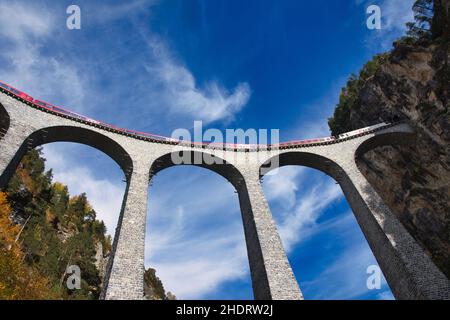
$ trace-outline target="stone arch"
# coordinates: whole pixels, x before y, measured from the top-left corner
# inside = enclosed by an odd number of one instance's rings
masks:
[[[43,145],[55,142],[71,142],[83,144],[94,148],[102,152],[107,155],[117,163],[128,179],[133,170],[133,162],[127,151],[118,143],[112,139],[100,133],[86,128],[73,126],[53,126],[40,129],[29,135],[23,142],[4,172],[1,177],[1,186],[6,185],[13,174],[17,166],[27,151],[33,148]]]
[[[0,104],[0,140],[4,137],[10,126],[10,117],[8,113],[2,104]]]
[[[412,131],[406,130],[404,131],[386,132],[382,132],[374,135],[373,137],[369,138],[361,143],[358,147],[355,152],[355,157],[356,159],[360,157],[365,153],[369,151],[378,147],[389,145],[407,145],[413,143],[415,139],[415,135]]]
[[[334,161],[322,155],[303,151],[286,151],[266,161],[260,168],[260,176],[262,177],[275,168],[272,168],[267,172],[261,169],[265,166],[268,166],[275,157],[278,157],[279,165],[276,167],[280,168],[286,166],[302,166],[318,170],[326,174],[335,180],[340,186],[345,197],[345,198],[352,210],[360,228],[378,262],[380,262],[378,252],[373,246],[364,227],[367,221],[363,221],[359,218],[368,210],[363,198],[360,196],[358,191],[350,177],[341,165]],[[380,267],[385,275],[388,270],[380,263]],[[392,284],[386,276],[386,278],[392,290]]]
[[[196,151],[189,151],[185,150],[183,151],[168,153],[163,155],[154,161],[150,170],[150,179],[159,172],[170,167],[181,165],[185,166],[187,165],[191,165],[204,168],[212,171],[222,176],[234,186],[237,191],[240,187],[245,187],[244,179],[242,175],[236,167],[225,160],[219,157],[209,153]],[[183,157],[186,156],[190,159],[195,160],[190,163],[182,163],[178,164],[173,162],[174,156],[177,156],[181,152]],[[204,155],[211,157],[213,164],[208,164],[203,161],[198,161],[198,159],[203,159]]]
[[[303,166],[315,169],[320,171],[332,177],[337,181],[343,178],[345,178],[345,174],[343,170],[337,163],[330,159],[318,154],[300,151],[286,151],[274,156],[261,165],[260,170],[259,168],[261,178],[262,177],[272,170],[285,166],[293,165],[294,166]],[[274,159],[277,158],[278,164],[276,168],[269,165],[275,162]],[[264,170],[261,168],[271,168],[268,170]]]
[[[150,179],[159,172],[170,167],[181,165],[191,165],[204,168],[212,171],[223,177],[234,186],[238,194],[240,210],[243,223],[247,252],[247,257],[249,261],[252,283],[254,299],[258,300],[263,299],[272,299],[274,293],[271,292],[270,275],[265,262],[263,250],[258,235],[257,226],[255,223],[255,209],[250,196],[251,190],[243,174],[236,167],[225,160],[210,153],[198,151],[191,151],[185,150],[184,153],[190,155],[192,160],[196,156],[208,155],[213,157],[211,158],[218,161],[213,164],[207,164],[202,162],[175,164],[172,159],[174,152],[165,154],[154,161],[150,171]]]

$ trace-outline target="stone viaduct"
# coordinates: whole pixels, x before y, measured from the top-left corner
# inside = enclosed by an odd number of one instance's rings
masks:
[[[340,185],[396,299],[450,299],[450,282],[436,266],[383,202],[358,169],[355,158],[373,148],[387,144],[407,143],[414,140],[414,133],[407,124],[392,125],[364,135],[332,142],[305,146],[297,145],[270,150],[247,150],[215,149],[207,146],[177,145],[144,139],[90,122],[52,112],[2,92],[0,94],[0,187],[4,187],[27,150],[49,143],[62,141],[80,143],[96,148],[111,157],[125,173],[127,184],[102,293],[103,299],[143,299],[144,250],[147,207],[147,194],[151,178],[160,171],[174,165],[174,154],[192,156],[194,164],[211,170],[226,178],[238,192],[255,299],[304,299],[288,261],[261,186],[260,178],[275,166],[300,165],[317,169],[333,177]]]

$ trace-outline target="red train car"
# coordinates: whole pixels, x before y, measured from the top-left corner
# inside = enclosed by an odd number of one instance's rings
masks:
[[[32,103],[34,98],[21,91],[7,84],[0,81],[0,87],[1,87],[13,94],[20,98]]]

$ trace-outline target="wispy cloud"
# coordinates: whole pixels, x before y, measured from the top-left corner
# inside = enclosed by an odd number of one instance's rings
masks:
[[[119,105],[117,101],[128,95],[132,86],[135,99],[144,95],[145,104],[128,106],[141,116],[139,121],[156,113],[166,114],[166,125],[175,128],[181,125],[190,126],[193,120],[202,120],[206,123],[217,121],[232,121],[234,117],[248,103],[251,93],[249,84],[244,81],[236,84],[234,88],[228,89],[217,79],[198,82],[194,74],[168,45],[166,39],[155,33],[142,21],[142,17],[148,17],[157,1],[137,0],[124,4],[103,4],[96,1],[82,6],[82,18],[84,22],[81,30],[72,32],[65,29],[65,15],[49,6],[28,1],[20,3],[0,3],[0,34],[4,38],[0,42],[2,46],[0,72],[2,79],[36,96],[92,116],[92,110],[104,112],[105,102],[110,102],[108,107],[121,109],[124,105]],[[114,22],[126,18],[133,29],[132,43],[139,47],[140,52],[131,54],[122,43],[98,48],[104,56],[100,60],[97,55],[94,61],[87,57],[80,59],[70,54],[66,57],[64,50],[57,42],[75,38],[78,52],[85,52],[83,48],[96,47],[97,45],[77,36],[87,32],[94,32],[96,27],[115,33]],[[127,55],[128,68],[119,70],[113,66],[114,60]],[[110,87],[105,93],[104,81],[100,77],[108,72],[112,84],[118,87]],[[108,40],[102,37],[109,37],[109,33],[99,33],[97,41],[101,43]],[[107,62],[112,49],[114,53],[112,61]],[[123,86],[123,78],[129,80],[129,86]],[[130,77],[131,70],[137,71]],[[88,66],[94,63],[95,69]],[[56,48],[50,50],[44,48]]]
[[[1,24],[0,35],[15,42],[28,42],[29,39],[35,37],[49,36],[52,26],[53,17],[45,10],[40,10],[34,6],[19,4],[21,3],[3,2],[0,5],[0,26]]]
[[[140,13],[147,10],[151,7],[157,4],[160,0],[134,0],[132,1],[128,1],[124,3],[118,4],[105,4],[101,3],[99,4],[95,3],[95,13],[97,18],[95,22],[104,24],[109,23],[125,18],[129,19],[130,16]]]
[[[0,54],[1,61],[0,72],[2,79],[32,94],[49,98],[53,102],[65,103],[79,107],[83,105],[84,95],[83,82],[78,72],[77,67],[60,56],[44,53],[44,44],[48,44],[57,33],[56,26],[56,18],[53,11],[44,5],[38,5],[34,2],[24,2],[20,3],[2,2],[0,6],[0,30],[2,50]]]
[[[250,99],[251,91],[249,83],[242,81],[237,83],[234,88],[226,88],[213,74],[205,76],[213,79],[199,82],[194,73],[170,45],[168,39],[154,32],[148,24],[142,22],[136,13],[143,14],[151,20],[151,9],[158,1],[137,0],[123,5],[96,5],[101,15],[100,22],[109,24],[116,20],[125,18],[132,23],[134,30],[134,44],[139,45],[141,53],[132,55],[128,55],[126,48],[118,48],[131,59],[127,62],[131,69],[140,70],[133,77],[136,81],[136,85],[133,91],[136,95],[142,95],[146,97],[144,105],[134,105],[133,107],[140,115],[145,116],[141,109],[145,109],[148,114],[156,113],[162,118],[167,118],[170,126],[174,128],[180,126],[191,127],[193,120],[201,120],[207,123],[218,121],[229,122],[234,120],[235,115],[243,109]],[[113,73],[113,77],[122,79],[122,75]],[[141,46],[142,42],[146,46]]]
[[[147,43],[150,49],[151,53],[153,59],[145,65],[146,70],[154,82],[151,86],[158,89],[160,93],[160,100],[168,109],[173,114],[184,115],[196,120],[202,120],[207,123],[219,120],[223,120],[228,121],[233,120],[235,114],[242,110],[249,100],[251,93],[249,84],[245,82],[238,84],[232,91],[225,88],[216,81],[208,81],[202,85],[199,85],[191,71],[181,62],[176,60],[169,50],[163,40],[156,36],[152,35],[148,39]]]
[[[275,200],[279,201],[286,210],[292,209],[296,203],[296,193],[298,189],[299,185],[299,179],[301,176],[303,171],[302,168],[290,166],[282,169],[276,169],[270,172],[272,174],[264,176],[264,187],[266,195],[268,201]]]
[[[358,243],[351,246],[342,254],[337,257],[332,263],[316,276],[314,280],[303,283],[303,288],[307,291],[315,287],[323,290],[314,290],[315,294],[310,298],[317,299],[357,299],[369,293],[366,282],[369,275],[366,272],[368,266],[372,265],[376,265],[376,261],[365,243]],[[382,288],[377,290],[379,299],[387,299],[392,297],[386,283],[384,277],[382,280]]]
[[[382,23],[381,30],[371,30],[366,40],[367,44],[372,47],[378,48],[384,51],[391,49],[394,41],[405,34],[407,22],[413,21],[413,16],[412,7],[415,1],[416,0],[357,0],[356,3],[365,7],[366,8],[371,4],[379,5],[381,9]]]
[[[339,186],[334,183],[331,179],[318,179],[306,174],[305,169],[293,167],[287,167],[279,170],[278,173],[267,177],[264,183],[264,188],[268,195],[268,199],[281,204],[282,209],[278,212],[277,219],[279,231],[285,248],[288,252],[292,251],[301,239],[317,226],[317,220],[325,210],[332,204],[338,200],[342,199],[342,192]],[[300,181],[299,176],[314,187],[304,187],[299,192]]]

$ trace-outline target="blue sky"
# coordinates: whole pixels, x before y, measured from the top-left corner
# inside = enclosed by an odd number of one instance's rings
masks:
[[[391,47],[392,41],[404,32],[404,23],[411,19],[412,0],[257,1],[143,0],[121,1],[0,1],[0,78],[36,97],[97,119],[120,126],[169,136],[177,128],[192,128],[194,120],[202,120],[205,128],[280,129],[281,140],[296,139],[329,135],[326,119],[331,116],[341,88],[350,74],[357,72],[370,57]],[[242,225],[237,197],[232,187],[221,177],[204,169],[185,167],[167,169],[156,176],[150,189],[146,244],[146,264],[154,266],[166,287],[180,298],[205,299],[252,299],[252,293]],[[380,290],[368,290],[366,268],[376,262],[338,185],[330,178],[315,170],[298,167],[284,167],[276,174],[265,178],[263,186],[295,274],[307,299],[387,299],[392,297],[386,282]],[[105,220],[110,232],[114,231],[125,186],[122,172],[110,158],[91,148],[67,143],[45,145],[45,155],[56,179],[66,183],[73,194],[86,192],[100,218]],[[366,29],[366,7],[371,4],[380,5],[382,13],[382,30]],[[66,9],[72,3],[81,7],[82,29],[69,31],[66,27]]]

